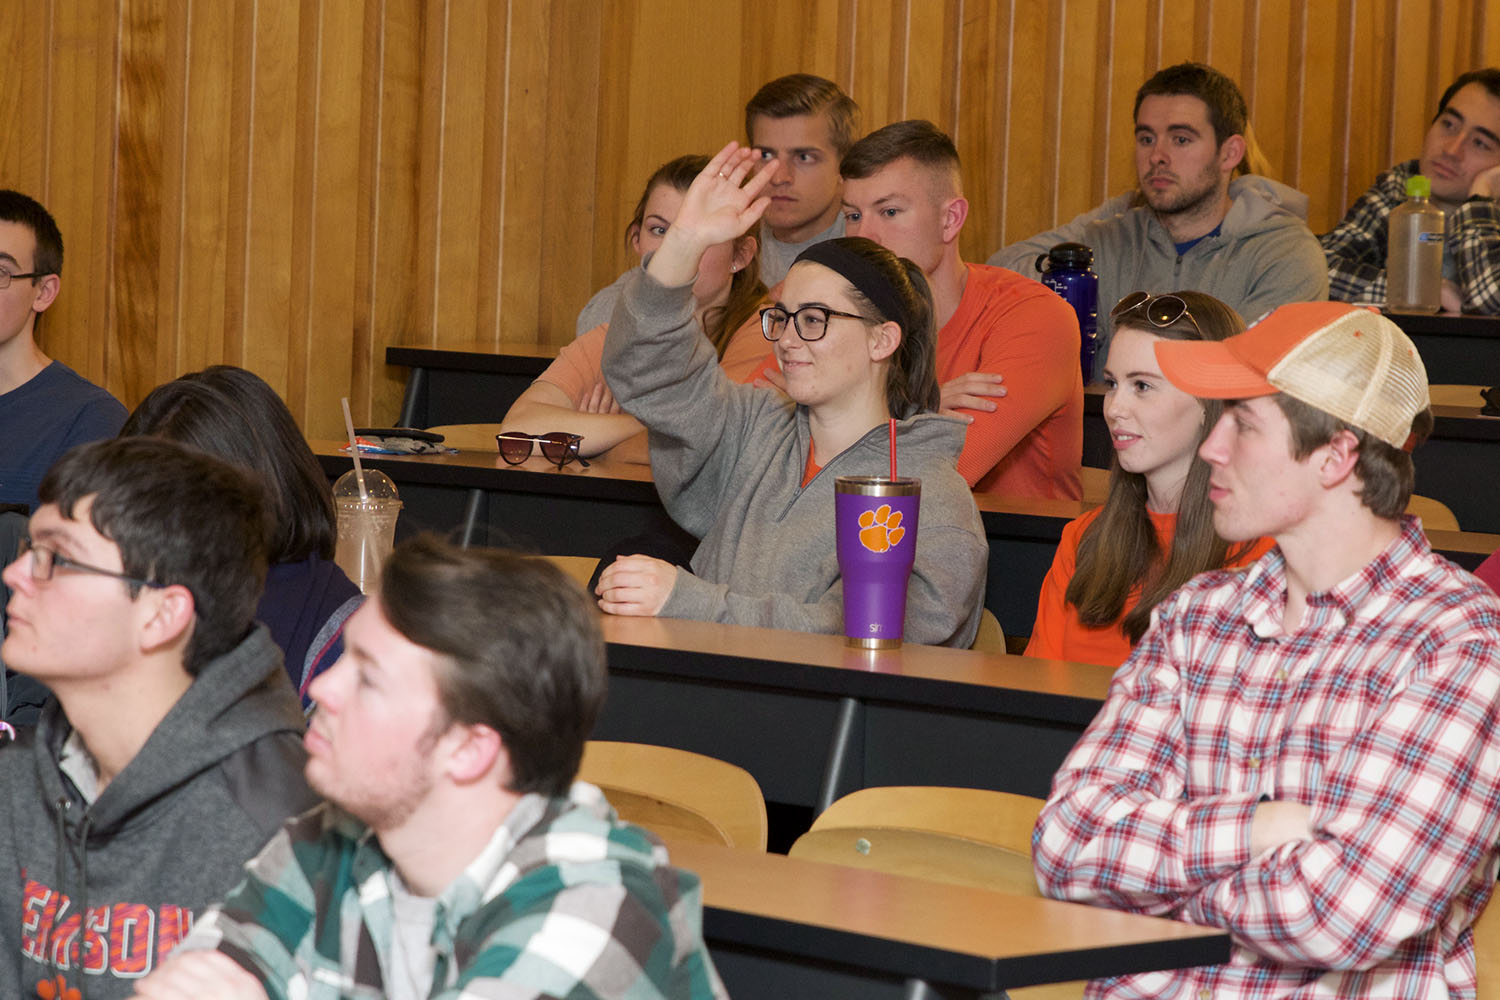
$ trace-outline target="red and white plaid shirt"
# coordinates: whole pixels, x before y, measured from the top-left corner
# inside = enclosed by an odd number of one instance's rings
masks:
[[[1475,578],[1432,554],[1416,520],[1407,518],[1400,536],[1379,558],[1329,592],[1310,596],[1302,628],[1284,636],[1285,564],[1277,548],[1244,572],[1204,573],[1156,608],[1151,629],[1115,678],[1106,704],[1058,773],[1032,839],[1037,878],[1047,895],[1226,928],[1235,940],[1228,965],[1096,981],[1089,996],[1157,998],[1475,997],[1471,924],[1491,893],[1500,838],[1500,599]],[[1252,814],[1263,798],[1300,802],[1312,808],[1316,839],[1293,841],[1253,858],[1248,847]]]

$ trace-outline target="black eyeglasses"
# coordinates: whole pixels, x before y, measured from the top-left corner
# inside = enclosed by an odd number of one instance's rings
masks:
[[[1203,332],[1184,300],[1175,294],[1152,295],[1144,291],[1136,291],[1122,298],[1110,312],[1111,323],[1117,323],[1126,314],[1137,312],[1155,328],[1168,328],[1185,316],[1203,338]]]
[[[580,456],[579,451],[582,436],[574,433],[552,432],[541,435],[532,435],[521,432],[504,432],[496,435],[500,455],[507,464],[519,465],[531,456],[534,444],[538,445],[544,458],[553,463],[560,469],[575,459],[584,468],[589,468],[590,464]]]
[[[13,280],[22,279],[33,279],[45,276],[50,272],[37,272],[18,274],[13,274],[0,267],[0,290],[4,290],[8,288]]]
[[[24,536],[17,541],[16,554],[17,560],[30,551],[31,557],[31,576],[33,580],[41,582],[51,581],[58,568],[110,577],[135,585],[161,589],[164,584],[78,562],[62,555],[50,548],[34,544],[29,536]]]
[[[775,342],[781,338],[790,320],[794,326],[799,337],[806,342],[818,341],[826,335],[828,321],[832,318],[848,318],[871,324],[876,321],[860,315],[831,309],[821,306],[806,306],[792,313],[779,305],[760,310],[762,330],[764,336],[768,341]]]

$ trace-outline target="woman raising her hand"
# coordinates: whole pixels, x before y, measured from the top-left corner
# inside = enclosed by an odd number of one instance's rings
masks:
[[[731,142],[696,177],[660,247],[624,290],[606,335],[603,372],[616,401],[650,430],[652,472],[667,512],[701,541],[687,570],[647,556],[622,556],[602,572],[597,589],[601,607],[609,613],[679,617],[830,633],[842,630],[842,596],[834,542],[834,480],[841,475],[888,474],[887,422],[896,417],[900,474],[923,480],[915,570],[910,578],[905,631],[909,641],[968,646],[977,632],[988,550],[972,496],[955,467],[966,425],[939,415],[930,291],[919,269],[868,240],[851,237],[818,244],[801,254],[786,278],[782,300],[762,313],[762,328],[786,374],[786,395],[732,383],[718,367],[715,352],[693,321],[692,285],[705,252],[753,226],[770,200],[761,195],[772,171],[755,171],[755,153]]]

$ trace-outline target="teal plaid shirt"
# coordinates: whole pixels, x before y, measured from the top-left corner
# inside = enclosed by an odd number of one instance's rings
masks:
[[[429,997],[440,1000],[543,997],[702,1000],[727,997],[701,938],[701,895],[697,876],[670,867],[665,848],[647,832],[619,821],[597,788],[578,782],[565,800],[526,795],[480,854],[439,897],[432,940],[436,964]],[[395,930],[390,886],[391,864],[368,827],[326,804],[290,821],[246,868],[244,880],[197,924],[182,950],[217,948],[257,975],[273,1000],[324,1000],[384,997],[383,972]]]

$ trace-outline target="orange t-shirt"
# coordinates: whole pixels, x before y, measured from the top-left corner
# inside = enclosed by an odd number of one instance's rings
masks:
[[[586,332],[562,347],[554,361],[537,378],[563,390],[576,410],[595,385],[602,381],[602,352],[608,327],[606,322]],[[722,358],[721,365],[732,380],[739,382],[747,381],[746,375],[758,366],[768,344],[761,331],[760,318],[757,311],[734,332]]]
[[[1082,444],[1083,386],[1079,357],[1080,338],[1076,316],[1064,300],[1038,282],[1002,268],[967,263],[968,276],[958,308],[938,333],[936,368],[940,385],[975,370],[1002,375],[1008,395],[996,398],[995,412],[960,410],[975,418],[968,430],[957,468],[974,491],[1029,498],[1081,499],[1080,472]],[[742,381],[749,381],[777,363],[772,355]]]
[[[1078,619],[1077,608],[1065,602],[1065,593],[1076,569],[1078,546],[1085,531],[1101,513],[1102,507],[1088,511],[1065,526],[1052,564],[1043,582],[1033,631],[1024,655],[1117,667],[1128,658],[1132,647],[1117,623],[1097,628],[1083,625]],[[1175,531],[1176,514],[1162,514],[1148,511],[1161,551],[1169,551]],[[1248,566],[1274,546],[1273,538],[1259,538],[1238,556],[1230,559],[1226,567]],[[1141,588],[1137,585],[1127,597],[1121,618],[1135,608],[1141,596]]]

